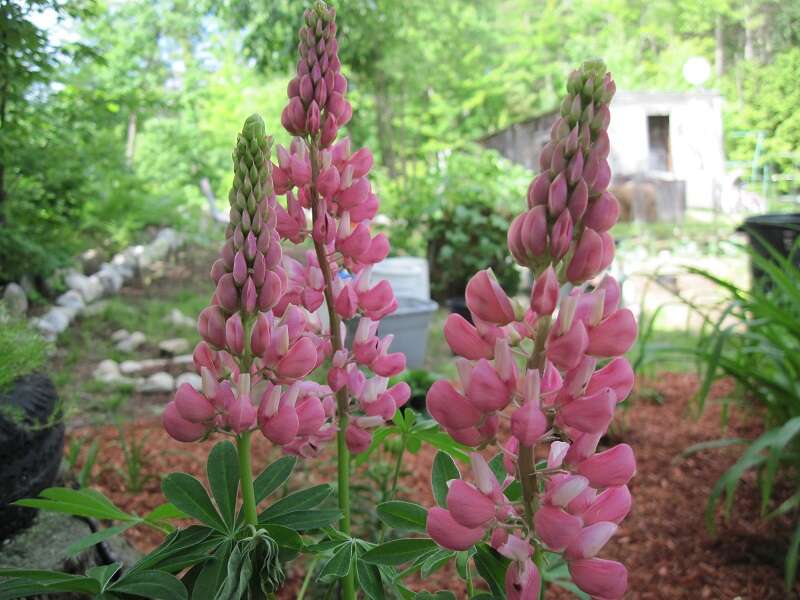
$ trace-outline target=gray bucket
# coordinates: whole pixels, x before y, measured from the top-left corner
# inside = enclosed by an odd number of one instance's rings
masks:
[[[432,317],[438,308],[438,304],[432,300],[404,297],[397,297],[398,309],[392,314],[381,319],[378,332],[379,337],[383,337],[390,334],[394,335],[394,339],[389,349],[390,353],[401,352],[406,356],[406,369],[417,369],[423,367],[425,363],[428,332]],[[351,347],[353,338],[359,319],[355,318],[347,323],[347,346]]]
[[[416,298],[398,297],[398,311],[380,320],[379,333],[381,337],[391,334],[395,336],[390,348],[390,352],[402,352],[406,357],[406,365],[408,369],[417,369],[422,367],[425,363],[428,332],[432,317],[438,308],[438,304],[431,300],[425,300]]]

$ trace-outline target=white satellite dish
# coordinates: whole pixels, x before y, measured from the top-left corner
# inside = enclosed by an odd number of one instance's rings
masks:
[[[711,74],[711,65],[708,60],[703,57],[696,56],[688,58],[683,67],[683,76],[689,83],[697,87],[702,86],[709,78]]]

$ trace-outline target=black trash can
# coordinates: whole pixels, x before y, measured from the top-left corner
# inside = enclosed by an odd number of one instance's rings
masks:
[[[747,218],[737,230],[747,234],[750,247],[759,255],[768,259],[772,258],[770,247],[780,255],[787,258],[791,257],[794,264],[800,268],[800,252],[793,252],[800,234],[800,213],[778,213],[759,215]],[[751,259],[752,286],[769,287],[770,283],[766,274]]]

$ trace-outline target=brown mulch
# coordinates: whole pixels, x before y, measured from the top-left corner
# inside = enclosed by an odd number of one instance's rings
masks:
[[[674,600],[717,599],[766,600],[787,598],[783,585],[783,562],[792,528],[790,518],[766,523],[756,518],[760,511],[760,496],[754,474],[748,474],[738,489],[731,520],[718,519],[718,536],[710,536],[703,520],[707,498],[714,483],[742,452],[741,445],[705,451],[680,459],[681,452],[694,443],[726,437],[755,438],[761,432],[757,416],[743,409],[731,409],[727,430],[722,430],[719,406],[712,402],[700,419],[689,418],[690,401],[699,384],[693,375],[665,373],[642,384],[662,398],[661,404],[636,397],[627,413],[614,425],[612,444],[623,440],[635,448],[639,471],[631,485],[635,506],[614,539],[601,555],[622,561],[630,570],[628,600]],[[157,421],[149,419],[130,425],[129,434],[141,439],[146,436],[145,473],[150,476],[140,493],[128,493],[123,475],[124,461],[118,442],[118,431],[112,427],[75,429],[70,435],[100,437],[102,450],[95,471],[95,485],[125,510],[143,514],[164,501],[160,491],[160,475],[181,470],[204,478],[205,456],[216,441],[187,445],[170,440]],[[417,455],[407,456],[399,496],[426,505],[432,505],[429,476],[435,450],[426,447]],[[335,479],[331,455],[324,455],[296,471],[293,485],[303,486]],[[153,548],[161,540],[158,532],[137,527],[125,533],[130,541],[143,552]],[[456,588],[452,565],[426,580],[426,589],[451,589],[464,598],[463,588]],[[268,442],[256,435],[254,468],[261,468],[279,456]],[[290,571],[291,585],[281,597],[294,598],[301,566]],[[724,381],[713,388],[712,399],[728,394],[733,386]],[[566,599],[574,596],[562,590],[549,590],[547,599]]]

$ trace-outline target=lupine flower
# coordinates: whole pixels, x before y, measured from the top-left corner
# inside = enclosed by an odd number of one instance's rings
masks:
[[[392,336],[378,337],[379,320],[397,310],[397,302],[388,281],[371,282],[371,266],[387,257],[390,243],[384,234],[372,235],[371,222],[380,207],[368,177],[374,160],[366,147],[353,152],[348,137],[337,141],[339,130],[351,119],[352,109],[346,98],[347,82],[341,71],[334,9],[319,1],[304,13],[304,23],[300,30],[296,72],[287,89],[289,99],[280,121],[293,138],[288,148],[276,147],[277,164],[272,165],[272,180],[275,192],[286,197],[286,204],[276,206],[276,232],[282,239],[301,244],[310,235],[316,248],[306,254],[305,263],[285,257],[282,264],[287,273],[287,290],[274,310],[279,316],[292,304],[313,313],[327,300],[331,325],[327,331],[318,331],[325,343],[317,345],[315,368],[333,354],[332,366],[327,374],[330,393],[337,396],[328,403],[338,419],[350,419],[341,432],[351,452],[362,452],[370,446],[373,428],[392,418],[411,393],[405,386],[386,389],[386,380],[405,369],[405,355],[391,351]],[[278,375],[293,378],[309,363],[313,348],[305,346],[293,356],[291,347],[275,366]],[[343,339],[333,337],[334,325],[342,335],[344,326],[339,322],[359,319],[351,350],[343,348]],[[297,404],[302,439],[305,405]],[[366,381],[358,367],[369,368],[376,376]],[[319,411],[315,402],[313,427],[317,425]]]
[[[187,384],[182,385],[164,411],[163,421],[168,434],[182,442],[196,441],[216,430],[225,430],[238,435],[258,428],[272,442],[286,448],[324,437],[330,417],[322,411],[320,398],[331,394],[328,388],[309,390],[299,382],[321,361],[317,348],[322,346],[314,332],[313,320],[305,308],[299,308],[291,303],[296,296],[283,265],[293,266],[283,259],[277,227],[279,212],[273,193],[270,157],[271,141],[259,116],[253,115],[246,121],[233,153],[234,179],[230,194],[230,222],[223,247],[211,270],[211,277],[216,287],[210,306],[202,311],[198,320],[198,329],[203,340],[195,348],[193,359],[202,381],[202,389],[197,391]],[[257,385],[266,391],[253,395]],[[311,304],[316,299],[305,294]]]
[[[632,507],[627,484],[637,470],[632,449],[626,444],[597,449],[611,423],[616,405],[628,396],[634,384],[633,369],[623,356],[636,338],[636,323],[630,310],[620,306],[620,285],[609,276],[588,286],[613,261],[614,245],[609,230],[619,217],[619,204],[607,188],[610,180],[608,127],[615,84],[600,61],[589,61],[570,75],[561,111],[539,160],[542,171],[528,187],[528,208],[510,224],[507,246],[515,260],[535,274],[528,308],[507,296],[489,270],[477,272],[465,290],[473,324],[452,314],[445,323],[445,339],[457,358],[459,382],[436,381],[427,394],[428,411],[457,442],[474,447],[499,442],[509,485],[515,478],[534,479],[535,485],[523,487],[522,507],[506,502],[501,487],[458,480],[450,483],[448,510],[433,508],[428,515],[428,533],[443,547],[463,551],[489,533],[492,546],[512,561],[505,575],[508,598],[537,598],[540,582],[532,548],[542,546],[564,555],[576,585],[593,597],[610,600],[622,597],[628,581],[624,565],[596,558]],[[533,467],[533,446],[549,442],[546,467]],[[510,438],[498,441],[500,416],[510,417]],[[518,515],[526,515],[525,528],[519,529]],[[566,283],[573,286],[569,293],[561,293]],[[513,357],[525,357],[524,366]]]

